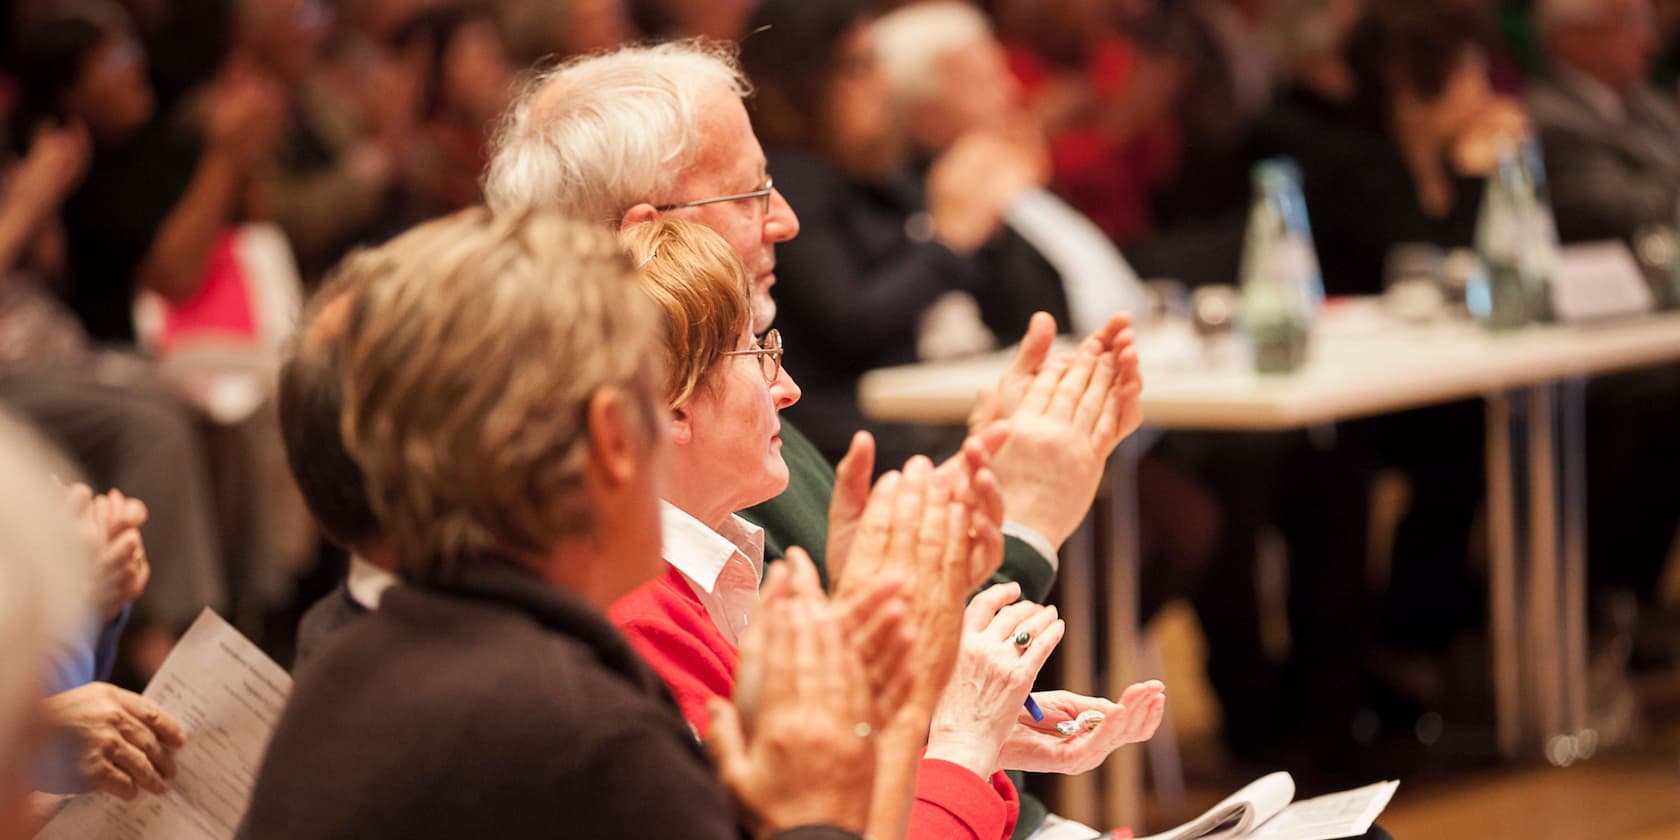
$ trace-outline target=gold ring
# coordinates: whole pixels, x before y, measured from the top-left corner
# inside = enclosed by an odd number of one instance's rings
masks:
[[[853,731],[856,736],[862,739],[870,739],[874,733],[873,728],[868,722],[858,722],[854,727]]]

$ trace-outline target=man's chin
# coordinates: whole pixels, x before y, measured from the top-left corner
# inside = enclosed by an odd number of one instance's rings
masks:
[[[754,333],[761,334],[768,330],[774,322],[777,312],[776,303],[767,295],[760,294],[752,296],[750,304]]]

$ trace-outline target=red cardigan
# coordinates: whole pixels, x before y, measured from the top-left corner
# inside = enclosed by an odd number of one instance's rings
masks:
[[[707,727],[706,701],[713,697],[730,698],[733,693],[733,675],[739,661],[736,649],[717,630],[704,606],[679,570],[668,566],[665,574],[625,596],[610,608],[610,619],[672,689],[686,719],[703,738]],[[1019,797],[1008,777],[999,771],[988,782],[963,767],[940,760],[924,759],[920,765],[909,836],[915,840],[1000,840],[1010,837],[1019,813]]]

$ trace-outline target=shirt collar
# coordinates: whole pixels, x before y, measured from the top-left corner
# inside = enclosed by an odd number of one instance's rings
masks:
[[[714,592],[718,580],[731,559],[739,555],[743,556],[757,578],[762,582],[764,531],[738,515],[731,515],[717,531],[668,502],[661,501],[662,555],[668,564],[676,568],[709,594]]]
[[[377,610],[384,593],[399,582],[395,575],[352,553],[350,560],[350,566],[345,585],[347,594],[356,604],[370,611]]]

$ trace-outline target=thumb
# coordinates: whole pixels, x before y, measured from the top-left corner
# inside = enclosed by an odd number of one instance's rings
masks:
[[[736,788],[745,776],[748,762],[740,718],[735,708],[730,702],[720,698],[712,698],[707,702],[708,722],[708,732],[704,735],[707,749],[718,769],[719,775],[729,787]]]
[[[1049,354],[1056,335],[1056,323],[1054,317],[1046,312],[1035,312],[1031,318],[1026,332],[1007,373],[1030,377],[1036,374]]]
[[[987,385],[982,387],[977,396],[977,401],[968,418],[967,423],[970,435],[978,434],[979,430],[999,419],[999,403],[996,385]]]
[[[869,432],[859,431],[853,437],[847,452],[836,467],[836,483],[830,511],[830,526],[855,519],[860,515],[868,498],[875,457],[875,442]]]

